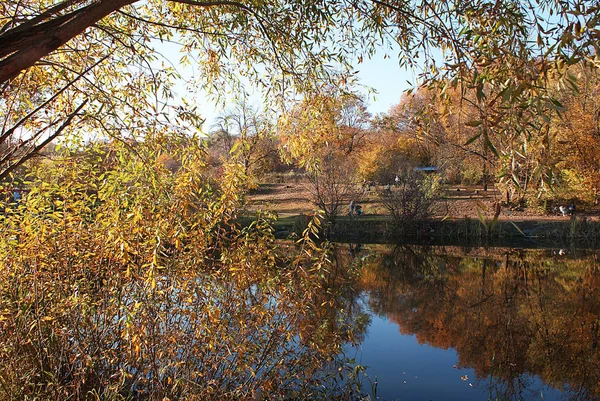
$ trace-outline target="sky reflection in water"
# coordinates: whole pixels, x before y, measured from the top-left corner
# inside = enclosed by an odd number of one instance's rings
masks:
[[[359,363],[368,367],[367,374],[372,381],[377,378],[377,396],[385,400],[441,401],[446,400],[487,400],[490,394],[489,387],[490,377],[483,379],[476,378],[474,369],[457,367],[458,356],[455,350],[451,349],[446,350],[419,343],[415,335],[402,335],[397,324],[379,316],[372,315],[372,323],[368,330],[366,339],[359,347],[356,358]],[[540,378],[531,379],[523,378],[532,383],[527,392],[527,400],[559,400],[561,392],[544,385]],[[365,385],[368,389],[372,385],[366,380]],[[543,399],[539,396],[543,391]]]
[[[558,258],[553,251],[530,252],[506,250],[493,254],[463,256],[415,248],[399,250],[378,246],[378,250],[366,249],[374,255],[364,266],[362,301],[372,320],[363,342],[354,350],[346,351],[357,363],[367,367],[366,392],[377,379],[377,398],[387,400],[443,401],[450,400],[597,400],[598,378],[598,301],[597,297],[598,271],[596,255],[587,254],[579,257]],[[584,389],[573,388],[574,382],[584,383]],[[549,385],[542,380],[543,375],[553,383]]]

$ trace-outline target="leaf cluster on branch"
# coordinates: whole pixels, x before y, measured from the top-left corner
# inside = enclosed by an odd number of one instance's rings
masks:
[[[200,120],[193,104],[184,104],[182,109],[170,107],[173,81],[179,75],[173,67],[159,66],[155,46],[161,42],[177,42],[182,49],[182,61],[193,64],[199,70],[196,85],[216,92],[229,88],[243,76],[273,95],[313,92],[329,85],[345,86],[353,83],[353,60],[369,58],[381,46],[388,52],[398,52],[400,66],[422,66],[424,81],[450,80],[452,84],[473,87],[483,96],[483,85],[490,82],[515,81],[507,86],[512,92],[521,91],[526,96],[506,95],[512,103],[544,96],[543,82],[530,80],[530,70],[543,77],[548,71],[584,60],[597,66],[599,9],[595,1],[496,2],[455,0],[448,2],[380,0],[206,1],[184,0],[6,0],[0,7],[0,53],[1,135],[19,149],[0,166],[0,172],[21,161],[23,154],[34,153],[38,147],[19,147],[19,138],[29,138],[36,132],[45,131],[37,143],[56,134],[57,121],[68,122],[70,130],[117,135],[143,135],[148,126],[158,129],[177,129],[174,119],[183,124],[196,126]],[[89,101],[84,108],[74,113],[84,101]]]

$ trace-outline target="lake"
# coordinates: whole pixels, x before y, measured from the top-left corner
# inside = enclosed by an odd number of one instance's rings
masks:
[[[144,265],[132,273],[108,258],[96,259],[83,270],[80,264],[7,263],[0,271],[0,399],[206,400],[240,399],[453,401],[459,400],[594,400],[600,398],[600,354],[597,349],[600,337],[600,252],[571,249],[531,249],[335,244],[325,252],[316,243],[262,242],[253,240],[232,246],[212,259],[178,265],[179,259],[167,260],[173,264],[150,275]]]
[[[359,303],[369,315],[371,321],[360,344],[345,349],[346,355],[365,367],[364,390],[373,398],[396,400],[594,400],[600,397],[600,353],[598,349],[600,318],[599,286],[600,274],[597,252],[565,249],[531,250],[500,248],[420,247],[352,244],[348,246],[348,259],[360,262]]]

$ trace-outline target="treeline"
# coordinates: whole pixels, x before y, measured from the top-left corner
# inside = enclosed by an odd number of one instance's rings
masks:
[[[243,102],[221,115],[202,140],[208,176],[218,181],[222,178],[224,164],[235,163],[243,171],[246,189],[256,188],[260,182],[301,177],[311,183],[315,191],[328,198],[316,206],[327,209],[325,202],[342,204],[349,191],[342,186],[376,183],[383,185],[410,181],[417,167],[431,167],[445,184],[477,185],[485,189],[498,188],[506,206],[528,206],[549,212],[554,205],[567,203],[594,204],[600,199],[600,76],[596,70],[578,63],[556,78],[549,75],[544,78],[551,91],[535,100],[517,103],[521,87],[491,83],[471,87],[450,82],[434,87],[423,87],[402,95],[399,102],[386,113],[373,116],[367,111],[367,101],[361,96],[341,92],[334,88],[299,101],[285,114],[277,115],[260,112]],[[179,143],[175,140],[156,160],[175,173],[181,164],[173,155]],[[17,185],[21,184],[27,167],[13,173]],[[49,146],[44,153],[51,156],[59,153]]]
[[[301,171],[314,181],[315,176],[348,183],[367,183],[394,184],[397,176],[401,179],[414,174],[416,167],[432,167],[446,184],[478,185],[485,189],[497,188],[501,193],[503,202],[508,206],[528,206],[549,211],[552,206],[572,202],[583,204],[597,203],[600,195],[599,179],[600,169],[600,76],[597,69],[579,63],[567,68],[568,73],[535,77],[526,85],[521,80],[468,85],[450,81],[430,87],[423,87],[402,95],[399,102],[386,113],[373,116],[367,111],[367,102],[363,97],[332,90],[301,100],[286,114],[277,118],[255,117],[244,104],[221,120],[209,137],[213,164],[230,157],[243,159],[242,163],[260,176],[253,183],[271,179],[267,176],[272,172]],[[537,98],[529,96],[542,81],[545,88]],[[525,91],[529,94],[518,102]]]

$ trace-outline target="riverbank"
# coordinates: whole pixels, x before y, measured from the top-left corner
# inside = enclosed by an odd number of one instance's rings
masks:
[[[431,219],[415,221],[399,226],[388,216],[372,216],[350,217],[346,216],[338,218],[334,224],[329,224],[322,228],[329,240],[341,242],[386,243],[422,243],[467,246],[491,245],[496,246],[514,246],[520,244],[529,247],[558,247],[575,245],[593,247],[600,245],[600,221],[575,217],[565,220],[526,220],[496,221],[488,220],[484,223],[478,219]],[[310,219],[307,215],[281,217],[274,222],[275,235],[279,238],[286,238],[300,235]]]
[[[554,247],[569,246],[575,243],[583,247],[597,247],[600,243],[600,210],[579,208],[574,216],[564,216],[557,214],[548,214],[538,210],[502,208],[497,220],[493,221],[494,207],[501,195],[495,190],[484,191],[479,187],[448,187],[436,204],[431,218],[403,224],[394,223],[379,200],[377,190],[357,194],[356,202],[363,205],[364,216],[339,216],[334,224],[330,224],[323,230],[331,240],[343,242],[385,243],[425,243],[464,246],[505,246]],[[262,209],[277,212],[278,218],[273,224],[277,238],[300,235],[313,214],[314,207],[310,201],[310,193],[305,184],[300,183],[264,184],[249,195],[249,214]]]
[[[499,191],[493,188],[485,191],[479,186],[448,186],[442,192],[433,206],[431,217],[435,219],[477,219],[481,216],[492,219],[496,211],[496,204],[503,202],[503,196]],[[308,184],[300,182],[292,183],[268,183],[262,184],[248,194],[248,209],[252,212],[262,210],[275,211],[282,219],[303,214],[309,214],[315,212],[315,207],[311,200],[310,188]],[[507,221],[567,221],[570,217],[562,216],[558,210],[558,206],[567,204],[558,202],[553,213],[549,213],[541,208],[530,208],[526,207],[514,208],[502,207],[499,216],[500,220]],[[375,187],[369,191],[355,191],[350,195],[355,203],[361,205],[365,216],[385,216],[389,214],[380,200],[383,187],[379,188]],[[600,205],[588,205],[576,204],[576,217],[600,221]],[[343,211],[347,212],[347,205],[343,205]]]

